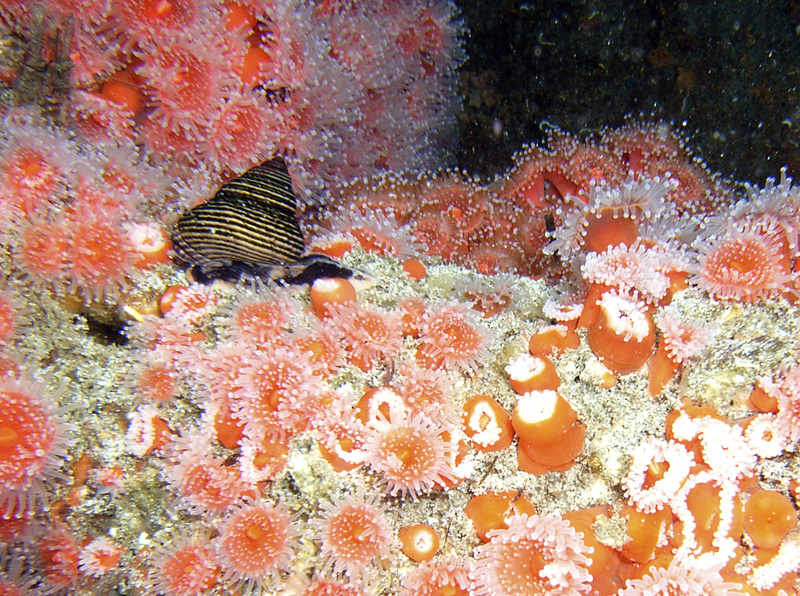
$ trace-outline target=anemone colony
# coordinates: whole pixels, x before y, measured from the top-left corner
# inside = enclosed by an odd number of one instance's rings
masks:
[[[797,594],[800,543],[797,521],[800,425],[798,280],[800,190],[784,172],[761,187],[726,183],[710,175],[665,124],[634,122],[583,140],[556,132],[546,147],[524,147],[508,173],[486,184],[455,171],[425,172],[441,163],[454,105],[453,73],[462,58],[453,6],[443,2],[279,2],[196,0],[85,0],[81,2],[0,0],[0,24],[5,29],[0,190],[3,284],[0,299],[0,594],[155,594],[189,596],[234,594],[532,596]],[[276,154],[286,157],[297,189],[308,247],[370,272],[378,283],[358,292],[347,280],[320,279],[309,289],[248,282],[226,290],[191,284],[171,259],[168,232],[180,212],[210,197],[221,182]]]

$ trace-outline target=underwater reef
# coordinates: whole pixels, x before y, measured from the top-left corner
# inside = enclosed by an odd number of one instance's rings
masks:
[[[784,169],[765,181],[736,183],[712,174],[665,122],[636,120],[580,138],[554,128],[545,143],[523,146],[503,174],[486,181],[446,167],[457,105],[455,71],[464,60],[458,11],[448,2],[276,2],[199,0],[43,2],[1,0],[0,265],[0,594],[534,596],[798,594],[800,443],[800,191]]]

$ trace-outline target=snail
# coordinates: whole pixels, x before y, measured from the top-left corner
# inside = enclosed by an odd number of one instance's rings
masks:
[[[242,279],[257,279],[295,285],[311,284],[315,279],[333,277],[348,279],[358,287],[368,287],[374,284],[374,279],[368,273],[348,267],[322,254],[304,254],[305,242],[297,217],[297,202],[285,161],[279,156],[249,170],[242,175],[222,185],[213,198],[187,211],[177,222],[171,239],[176,257],[189,265],[187,274],[192,281],[208,284],[218,281],[234,283]]]

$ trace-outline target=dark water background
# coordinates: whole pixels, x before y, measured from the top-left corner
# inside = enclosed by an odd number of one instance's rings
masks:
[[[576,134],[589,134],[605,125],[619,126],[627,115],[651,115],[670,122],[689,140],[690,147],[714,170],[728,177],[762,183],[767,176],[777,176],[783,164],[797,180],[800,176],[800,0],[784,2],[690,1],[683,2],[555,1],[529,2],[494,0],[456,0],[469,31],[465,47],[469,59],[461,69],[460,88],[466,104],[459,123],[461,146],[458,165],[473,173],[489,176],[509,166],[511,154],[525,142],[543,140],[542,120]]]

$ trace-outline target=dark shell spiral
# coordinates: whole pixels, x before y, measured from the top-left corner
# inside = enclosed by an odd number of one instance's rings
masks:
[[[291,180],[284,160],[278,157],[253,168],[239,177],[224,184],[210,200],[189,210],[177,223],[172,238],[174,251],[179,259],[207,270],[235,263],[259,265],[280,265],[297,262],[304,250],[304,239],[296,217],[297,206]]]
[[[217,282],[234,283],[243,280],[257,280],[295,285],[309,285],[321,277],[339,277],[349,279],[359,289],[371,287],[376,281],[369,273],[348,267],[324,255],[316,254],[303,255],[304,239],[296,217],[297,206],[290,176],[283,158],[276,158],[251,169],[241,176],[224,184],[212,199],[186,212],[177,223],[172,237],[173,247],[177,258],[189,264],[187,276],[190,280],[209,285]]]

